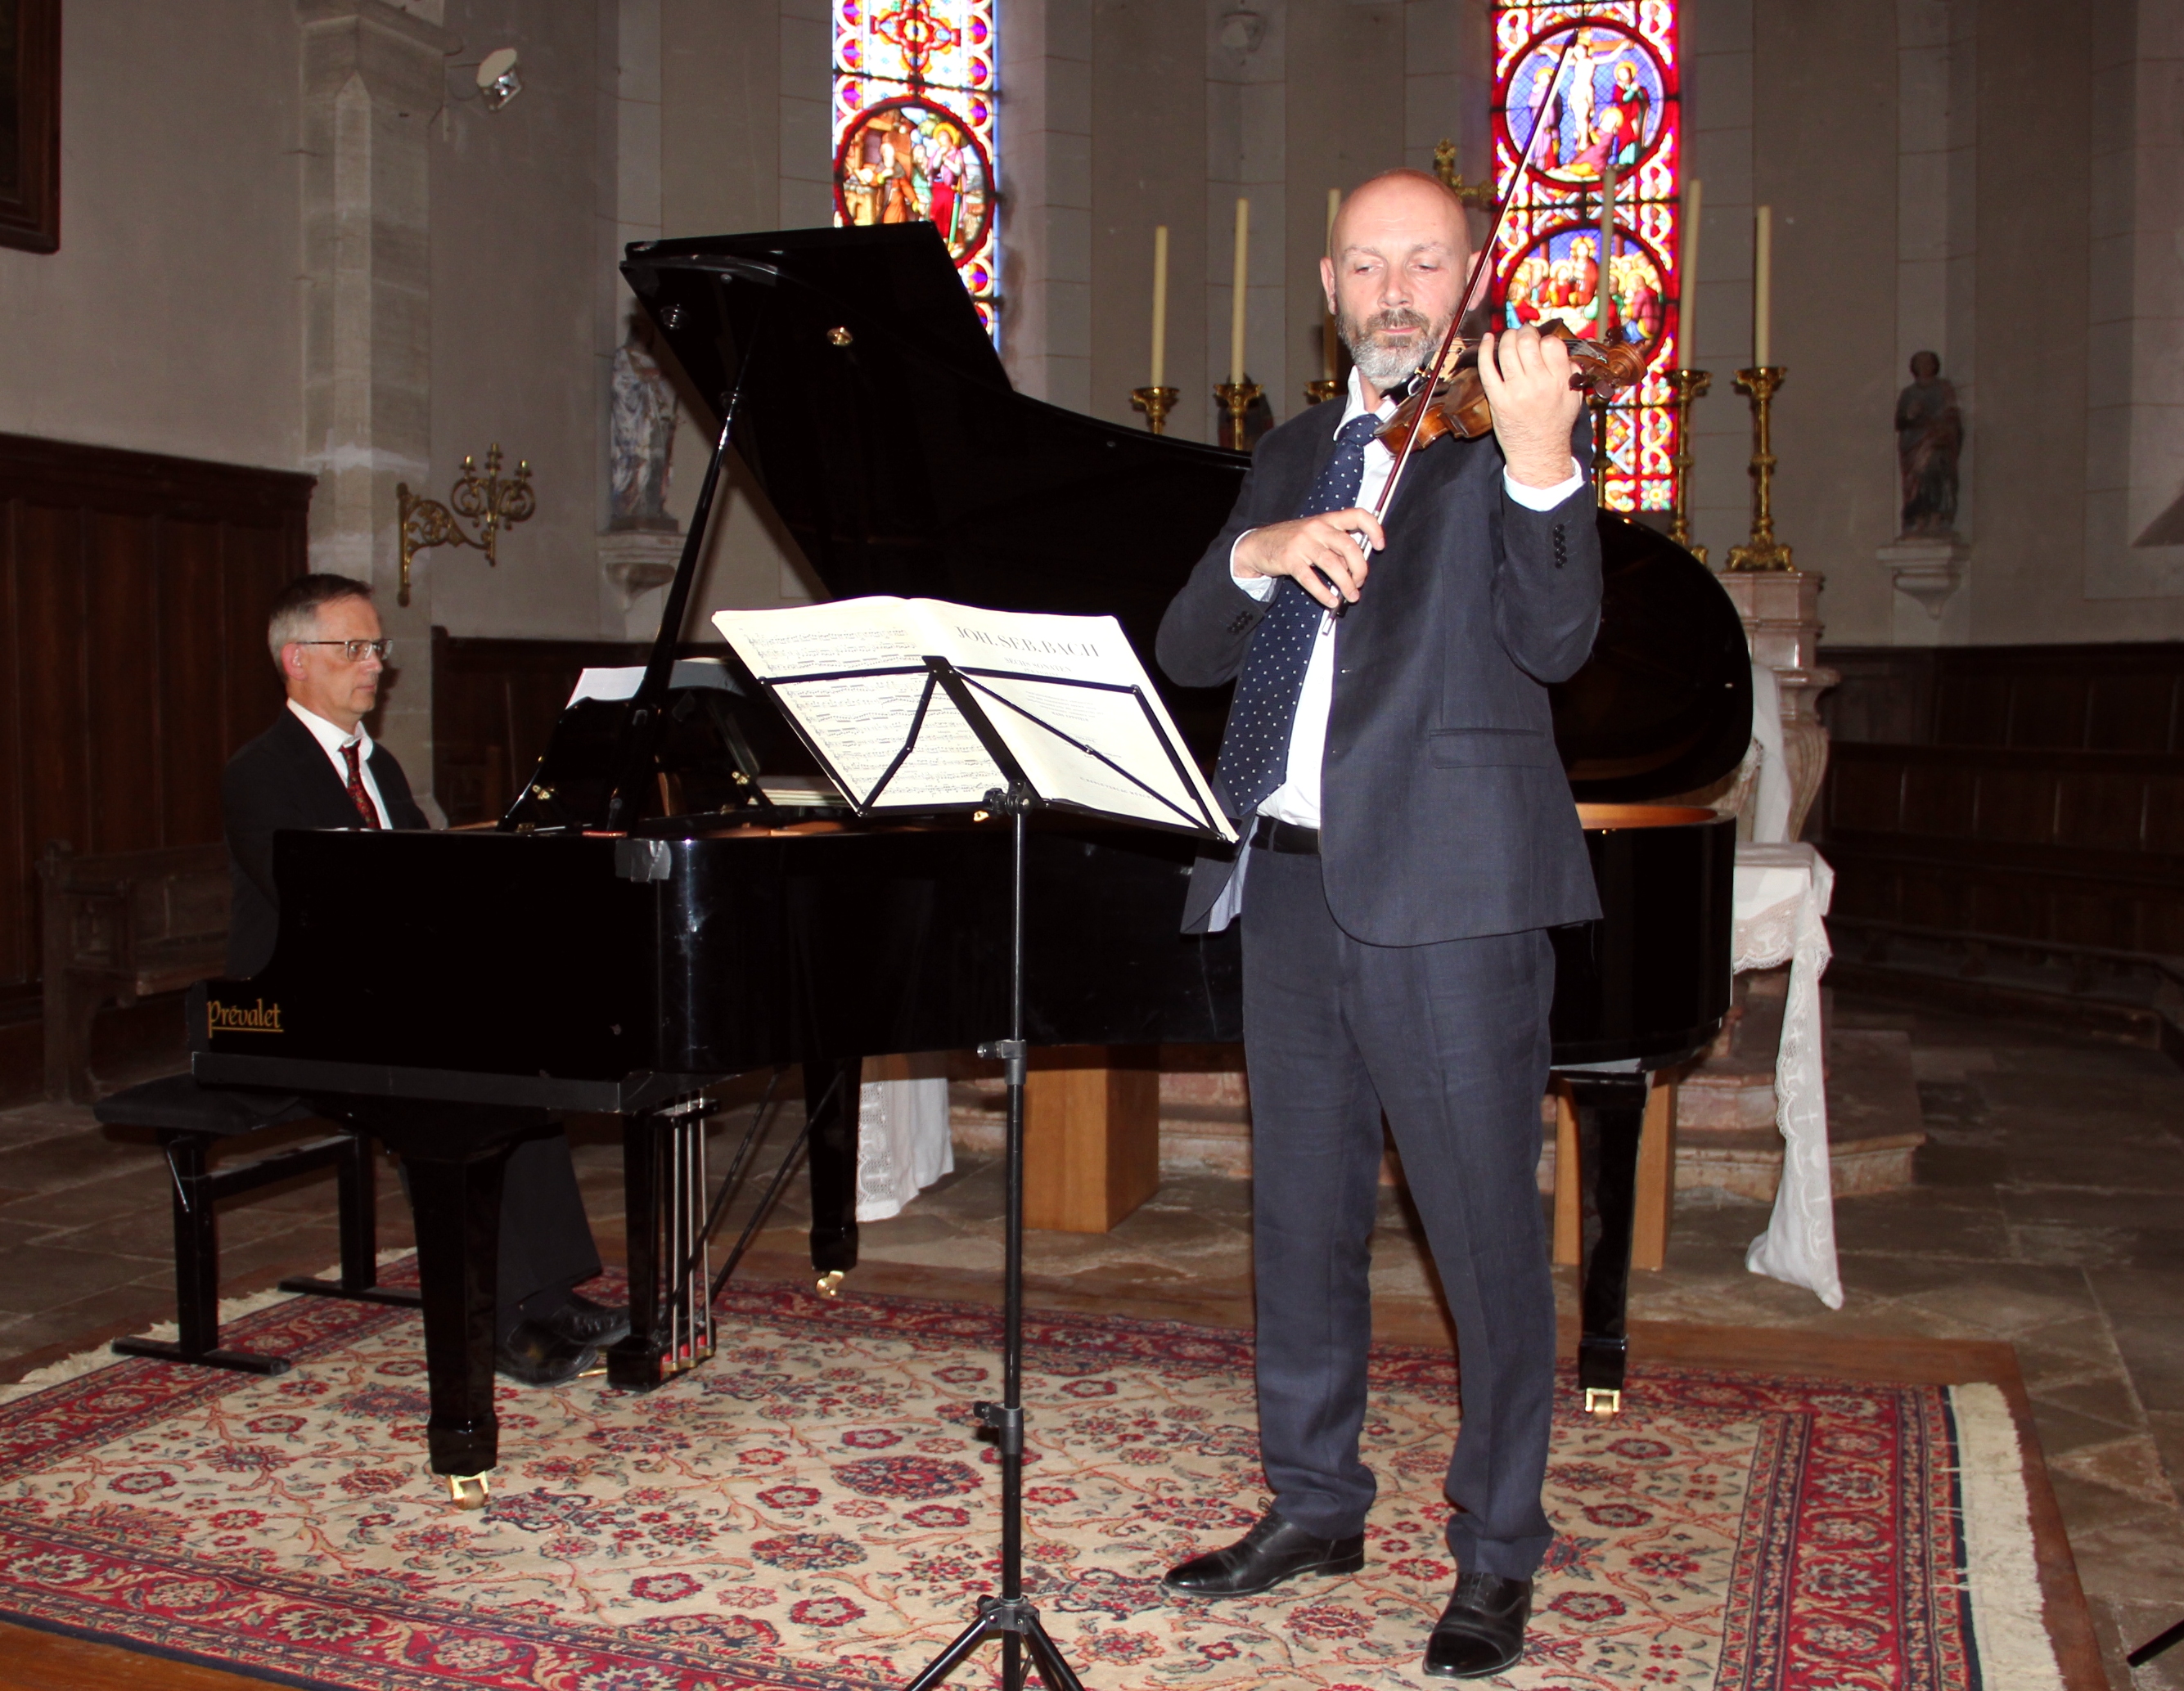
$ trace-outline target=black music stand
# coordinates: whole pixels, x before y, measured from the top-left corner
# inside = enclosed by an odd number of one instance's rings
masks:
[[[1181,754],[1140,690],[1110,683],[1000,670],[959,669],[947,659],[928,656],[922,662],[926,681],[899,751],[863,800],[850,799],[859,816],[868,815],[915,748],[938,688],[954,704],[1007,785],[988,791],[975,808],[1010,816],[1011,831],[1009,1036],[979,1046],[979,1055],[1004,1063],[1006,1084],[1004,1382],[1001,1401],[973,1404],[980,1424],[995,1433],[1002,1471],[1000,1591],[981,1599],[972,1621],[911,1681],[905,1691],[933,1691],[983,1643],[996,1637],[1003,1642],[1003,1691],[1022,1691],[1027,1650],[1048,1691],[1083,1691],[1083,1686],[1044,1628],[1035,1606],[1022,1591],[1022,1472],[1026,1417],[1022,1407],[1023,1134],[1028,1048],[1024,1030],[1025,908],[1028,814],[1050,804],[1034,787],[978,698],[981,693],[1115,772],[1176,812],[1181,821],[1166,825],[1112,811],[1095,812],[1117,820],[1221,840],[1226,837],[1202,802],[1195,817],[1090,746],[983,684],[982,676],[1134,694],[1179,776],[1184,770]],[[852,791],[780,694],[780,685],[921,673],[916,668],[889,667],[760,680],[847,797]]]

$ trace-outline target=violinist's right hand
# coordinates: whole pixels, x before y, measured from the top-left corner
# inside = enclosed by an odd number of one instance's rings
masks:
[[[1271,525],[1248,531],[1238,540],[1231,553],[1231,573],[1240,580],[1286,576],[1293,578],[1321,604],[1333,610],[1343,601],[1356,603],[1368,570],[1369,553],[1385,547],[1384,536],[1378,520],[1368,510],[1353,508]]]

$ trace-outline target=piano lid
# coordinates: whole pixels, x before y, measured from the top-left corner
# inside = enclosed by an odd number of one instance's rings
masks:
[[[820,580],[834,595],[919,595],[1010,609],[1116,615],[1157,677],[1150,656],[1160,617],[1233,506],[1249,457],[1104,421],[1016,393],[933,229],[916,224],[660,241],[630,246],[622,271],[716,418],[740,366],[744,387],[734,443]],[[1605,615],[1592,662],[1553,693],[1557,742],[1579,799],[1631,802],[1693,791],[1736,768],[1750,739],[1750,662],[1736,609],[1705,565],[1652,530],[1604,515]],[[1172,713],[1195,750],[1210,760],[1224,721],[1228,692],[1176,689],[1162,681]]]

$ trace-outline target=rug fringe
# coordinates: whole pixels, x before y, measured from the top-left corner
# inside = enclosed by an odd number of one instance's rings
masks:
[[[2014,1417],[2000,1388],[1981,1382],[1949,1388],[1958,1432],[1959,1491],[1967,1561],[1965,1574],[1982,1683],[2020,1691],[2063,1691],[2063,1683],[2043,1619],[2043,1605],[2024,1473],[2024,1456]]]
[[[76,1353],[31,1371],[17,1382],[0,1386],[0,1405],[10,1403],[48,1388],[67,1382],[125,1359],[118,1357],[103,1343]],[[222,1299],[217,1304],[216,1319],[220,1326],[303,1294],[282,1291],[276,1287],[251,1294]],[[141,1336],[170,1343],[179,1338],[178,1323],[170,1321],[154,1323]],[[382,1268],[415,1254],[412,1248],[380,1249],[376,1254],[376,1265]],[[341,1272],[338,1261],[319,1271],[314,1277],[337,1279]]]

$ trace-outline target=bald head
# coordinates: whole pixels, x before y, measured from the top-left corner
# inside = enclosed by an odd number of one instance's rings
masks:
[[[1432,352],[1456,313],[1469,264],[1468,231],[1462,205],[1437,178],[1421,171],[1399,169],[1374,177],[1352,192],[1342,203],[1330,231],[1330,252],[1323,263],[1323,281],[1338,328],[1366,387],[1368,403],[1408,376]]]
[[[1440,240],[1468,255],[1468,227],[1461,201],[1439,178],[1429,172],[1406,167],[1386,171],[1359,185],[1343,199],[1329,230],[1329,258],[1336,258],[1358,231],[1384,230],[1392,219],[1409,229],[1430,228],[1438,231]]]

